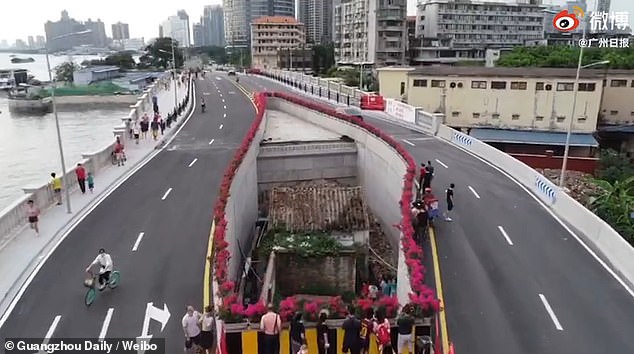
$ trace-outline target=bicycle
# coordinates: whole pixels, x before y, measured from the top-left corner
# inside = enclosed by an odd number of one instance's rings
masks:
[[[88,308],[95,300],[99,291],[97,288],[98,286],[98,276],[91,272],[89,272],[91,278],[84,280],[84,286],[88,287],[85,297],[85,304]],[[120,278],[120,271],[112,271],[106,286],[111,289],[114,289],[118,286]]]

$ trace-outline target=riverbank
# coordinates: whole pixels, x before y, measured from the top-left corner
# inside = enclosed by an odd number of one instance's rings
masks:
[[[93,95],[89,96],[63,96],[55,97],[57,107],[64,110],[73,109],[80,109],[83,107],[91,110],[96,109],[118,109],[129,108],[130,105],[136,104],[138,97],[135,95]]]

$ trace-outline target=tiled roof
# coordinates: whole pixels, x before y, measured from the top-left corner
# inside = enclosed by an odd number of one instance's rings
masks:
[[[269,203],[269,219],[273,227],[283,226],[289,231],[293,232],[312,231],[360,231],[369,229],[369,221],[367,208],[363,198],[362,187],[319,186],[314,185],[303,187],[272,187]]]
[[[265,16],[256,19],[251,23],[256,24],[264,24],[268,23],[275,24],[282,24],[286,23],[291,24],[296,24],[300,23],[293,17],[287,16]]]

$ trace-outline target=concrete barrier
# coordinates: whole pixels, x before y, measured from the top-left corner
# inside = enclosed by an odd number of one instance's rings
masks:
[[[392,117],[410,124],[416,124],[416,118],[417,108],[393,99],[385,99],[386,103],[385,112]]]
[[[32,199],[42,212],[55,204],[52,191],[49,186],[49,182],[39,185],[35,185],[24,187],[25,196],[21,198],[0,212],[0,236],[4,236],[19,232],[27,223],[25,211],[25,204],[27,200]],[[70,167],[61,177],[64,183],[71,193],[79,188],[76,179],[75,171],[77,163],[82,163],[86,169],[94,174],[112,164],[111,155],[114,145],[114,138],[113,142],[102,148],[94,152],[82,154],[82,160],[69,163]],[[143,110],[147,105],[142,102],[146,99],[145,94],[137,98],[137,104],[133,105],[129,114],[121,119],[123,122],[131,118],[134,123],[143,115],[138,112]],[[164,88],[169,79],[169,75],[165,75],[154,84],[149,86],[145,91],[150,97]],[[124,144],[129,143],[123,124],[112,129],[115,137],[119,136]],[[181,104],[189,100],[189,91]],[[157,143],[162,145],[165,140],[165,136]],[[193,84],[189,82],[186,87],[190,90]]]
[[[563,190],[551,182],[537,171],[515,158],[476,139],[442,124],[438,132],[438,136],[455,146],[467,151],[487,161],[517,181],[540,199],[557,216],[573,228],[575,232],[584,240],[589,248],[597,254],[600,259],[611,267],[630,287],[634,287],[634,248],[608,224],[571,197]]]
[[[268,97],[268,109],[276,109],[320,127],[354,139],[357,144],[357,155],[358,177],[363,187],[367,203],[380,221],[394,250],[398,250],[398,270],[397,295],[400,302],[405,303],[409,302],[408,295],[411,290],[405,258],[400,242],[402,236],[399,230],[391,225],[399,223],[401,219],[399,202],[402,194],[402,181],[407,167],[406,163],[392,147],[380,138],[369,133],[360,127],[342,120],[304,107],[279,98]]]

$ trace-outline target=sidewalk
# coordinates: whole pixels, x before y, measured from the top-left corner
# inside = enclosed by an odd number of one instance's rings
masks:
[[[124,166],[119,167],[115,165],[102,168],[95,176],[95,189],[94,194],[82,194],[75,185],[70,194],[72,214],[66,213],[66,205],[52,207],[42,211],[39,223],[40,235],[36,236],[35,232],[27,226],[10,235],[4,235],[0,242],[0,269],[3,270],[0,279],[0,318],[4,314],[13,299],[18,293],[23,285],[52,249],[56,247],[75,224],[79,223],[100,201],[104,199],[126,179],[145,164],[154,153],[158,153],[157,146],[160,146],[175,133],[186,119],[188,111],[186,109],[175,123],[156,141],[151,138],[151,134],[144,140],[140,140],[138,145],[131,141],[126,144],[125,149],[127,160]],[[161,91],[157,96],[162,114],[171,110],[174,104],[173,83],[168,90]],[[186,86],[181,85],[179,89],[179,104],[184,99]]]

